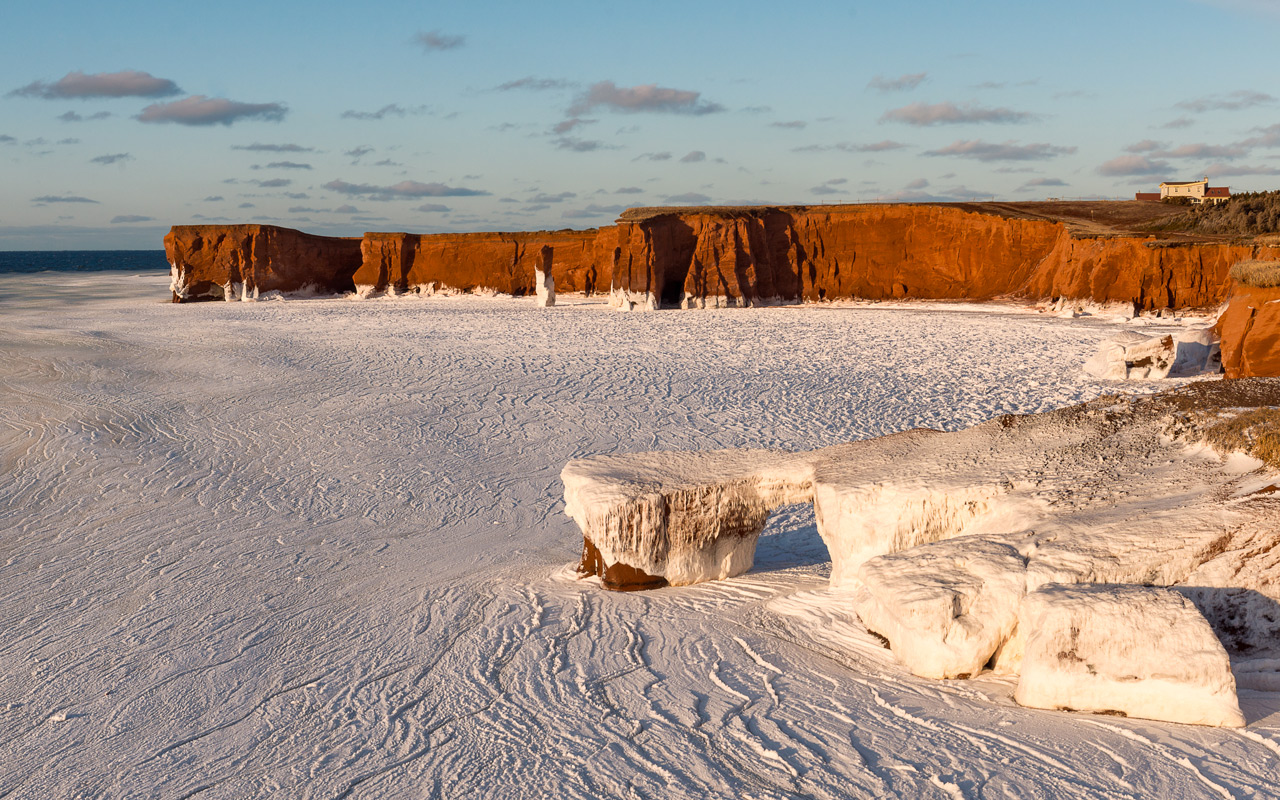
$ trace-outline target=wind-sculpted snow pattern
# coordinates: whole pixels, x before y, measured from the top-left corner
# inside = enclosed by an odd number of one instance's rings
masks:
[[[572,577],[581,535],[559,504],[561,466],[586,454],[749,447],[809,449],[922,426],[954,430],[1001,413],[1029,413],[1085,400],[1113,386],[1082,377],[1078,364],[1120,326],[1102,322],[919,309],[777,308],[623,315],[563,294],[553,309],[505,298],[345,299],[171,306],[164,276],[103,273],[48,281],[0,275],[0,798],[604,797],[1274,797],[1280,760],[1280,704],[1272,693],[1240,692],[1248,727],[1238,732],[1028,710],[1013,705],[1010,681],[933,682],[911,676],[866,632],[831,616],[817,625],[773,610],[790,599],[825,590],[830,566],[811,511],[794,506],[775,515],[759,540],[753,571],[723,582],[623,595]]]

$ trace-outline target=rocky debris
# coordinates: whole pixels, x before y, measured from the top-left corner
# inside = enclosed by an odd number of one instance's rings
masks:
[[[352,277],[361,265],[361,240],[316,236],[291,229],[267,225],[202,225],[198,226],[174,226],[164,240],[166,255],[171,266],[171,289],[173,301],[178,303],[205,300],[250,300],[267,291],[295,292],[309,289],[324,293],[337,293],[353,290]]]
[[[1222,340],[1222,360],[1227,378],[1280,375],[1280,288],[1262,288],[1237,285],[1233,287],[1227,308],[1218,320],[1216,329]]]
[[[534,284],[536,293],[537,305],[541,307],[552,307],[556,304],[555,284],[552,270],[553,264],[553,248],[548,245],[542,245],[540,252],[540,261],[535,264]]]
[[[1144,586],[1088,585],[1049,585],[1025,597],[1018,612],[1018,627],[1027,632],[1019,679],[1014,697],[1021,705],[1038,708],[1084,711],[1200,725],[1240,727],[1246,724],[1236,697],[1236,685],[1227,654],[1208,623],[1192,603],[1176,591]]]
[[[1211,328],[1180,332],[1176,335],[1148,336],[1136,331],[1125,331],[1101,344],[1096,354],[1086,362],[1083,368],[1086,373],[1102,379],[1119,380],[1131,379],[1148,380],[1209,374],[1218,374],[1221,370],[1221,352],[1218,338]]]

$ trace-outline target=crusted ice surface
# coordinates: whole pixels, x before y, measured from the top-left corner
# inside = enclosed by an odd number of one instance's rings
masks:
[[[751,449],[698,452],[654,452],[607,456],[594,456],[569,462],[562,471],[566,514],[572,517],[608,564],[623,563],[678,586],[730,577],[750,569],[756,540],[773,507],[810,500],[814,454]]]
[[[1050,584],[1023,598],[1018,615],[1018,626],[1026,632],[1024,654],[1015,698],[1021,705],[1038,708],[1120,713],[1131,717],[1203,725],[1235,727],[1244,726],[1228,656],[1206,620],[1189,600],[1174,590],[1143,586]]]
[[[128,272],[0,275],[0,584],[5,633],[0,642],[0,794],[9,797],[401,797],[443,794],[471,797],[945,797],[939,781],[966,795],[1145,798],[1273,795],[1280,734],[1280,695],[1238,685],[1249,727],[1238,731],[1040,712],[1015,705],[1008,679],[939,683],[910,675],[858,622],[851,604],[826,589],[829,564],[809,506],[779,507],[757,541],[755,570],[736,578],[643,595],[605,594],[572,576],[581,533],[557,506],[564,463],[588,453],[765,447],[805,450],[921,426],[955,431],[1001,413],[1029,413],[1083,401],[1115,388],[1082,375],[1078,366],[1116,324],[936,307],[787,307],[726,312],[618,315],[592,297],[547,314],[524,298],[409,296],[368,301],[166,304],[169,276]],[[1267,581],[1264,529],[1211,559],[1215,580]],[[1277,674],[1257,649],[1234,662],[1261,687]],[[826,604],[802,621],[775,609],[808,599]],[[1266,493],[1229,500],[1245,505],[1277,502]]]
[[[1221,372],[1221,355],[1218,337],[1211,328],[1196,328],[1173,334],[1149,336],[1134,330],[1125,331],[1101,343],[1096,353],[1082,367],[1086,373],[1098,378],[1114,380],[1146,380],[1212,374]]]

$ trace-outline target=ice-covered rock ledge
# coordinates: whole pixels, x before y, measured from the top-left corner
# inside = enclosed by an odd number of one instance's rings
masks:
[[[584,532],[584,550],[580,573],[600,576],[606,587],[618,590],[654,588],[666,585],[684,585],[736,576],[751,568],[757,539],[772,508],[811,499],[814,453],[799,454],[767,450],[725,450],[702,452],[663,452],[590,457],[569,462],[562,472],[566,510]]]
[[[833,597],[850,598],[865,627],[885,637],[899,660],[918,675],[936,678],[969,678],[986,669],[1018,674],[1030,639],[1039,633],[1018,622],[1026,599],[1047,585],[1107,584],[1176,587],[1200,609],[1231,657],[1280,665],[1280,425],[1280,378],[1198,382],[1155,396],[1109,397],[1045,414],[1001,417],[955,434],[921,430],[805,453],[754,450],[620,455],[571,461],[564,471],[566,509],[584,531],[583,573],[600,575],[608,588],[641,588],[728,578],[750,569],[757,537],[773,507],[813,500],[820,534],[831,553]],[[1264,674],[1249,678],[1253,685],[1270,685]],[[1135,708],[1149,708],[1138,691]]]

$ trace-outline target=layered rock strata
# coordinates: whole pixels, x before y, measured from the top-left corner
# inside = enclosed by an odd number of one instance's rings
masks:
[[[1280,288],[1260,288],[1235,285],[1227,307],[1215,327],[1221,338],[1223,368],[1228,378],[1280,375]]]
[[[1216,241],[1176,242],[1135,235],[1084,235],[1060,221],[1014,217],[958,204],[631,209],[614,226],[584,231],[449,234],[367,233],[361,240],[321,237],[272,226],[176,226],[166,238],[175,301],[253,296],[254,292],[313,288],[331,292],[491,291],[517,295],[533,294],[543,246],[554,250],[550,279],[560,292],[606,293],[618,308],[715,307],[846,299],[990,299],[1002,297],[1044,301],[1121,304],[1137,313],[1216,308],[1231,294],[1230,267],[1239,260],[1280,258],[1280,245]],[[1236,306],[1220,328],[1229,376],[1280,375],[1274,292],[1240,289]]]
[[[522,233],[476,233],[425,235],[402,233],[366,233],[361,244],[362,262],[353,276],[354,290],[363,295],[379,292],[401,293],[426,290],[492,291],[515,295],[530,295],[535,293],[535,270],[543,265],[543,247],[552,247],[551,278],[560,291],[591,293],[609,291],[610,276],[598,267],[601,257],[597,252],[598,230]]]
[[[197,226],[174,226],[163,242],[171,269],[171,289],[173,302],[225,299],[250,299],[266,291],[297,291],[309,288],[325,293],[349,291],[352,286],[352,277],[361,266],[361,240],[316,236],[290,229],[266,225],[201,225]]]

